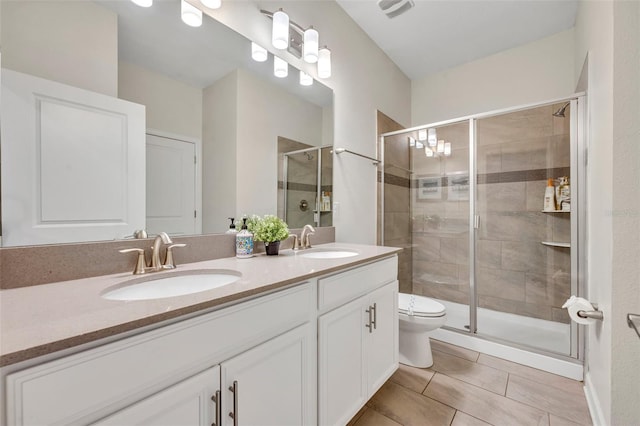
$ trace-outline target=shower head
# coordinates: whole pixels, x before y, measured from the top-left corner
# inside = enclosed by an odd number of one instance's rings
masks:
[[[307,152],[303,153],[306,155],[308,161],[310,161],[314,159],[314,156],[311,154]]]
[[[565,117],[565,112],[566,108],[570,105],[571,102],[570,101],[566,103],[560,108],[552,114],[553,116],[558,117]]]

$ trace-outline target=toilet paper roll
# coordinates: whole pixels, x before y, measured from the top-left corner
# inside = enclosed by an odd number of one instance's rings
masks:
[[[583,318],[578,315],[578,311],[594,311],[595,309],[591,303],[587,300],[580,297],[573,296],[563,305],[567,310],[569,315],[572,320],[579,324],[586,325],[590,325],[596,322],[596,320],[592,318]]]

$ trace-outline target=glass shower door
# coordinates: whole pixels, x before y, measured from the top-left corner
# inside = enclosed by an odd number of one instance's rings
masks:
[[[321,200],[318,200],[318,180],[319,160],[318,156],[319,152],[319,148],[313,148],[300,151],[288,153],[284,154],[284,178],[283,182],[284,188],[284,219],[290,228],[301,228],[308,224],[318,225],[316,220],[319,203],[322,208]]]
[[[563,104],[547,105],[476,120],[476,178],[477,184],[475,210],[479,220],[475,238],[475,282],[477,302],[477,334],[564,355],[571,354],[571,327],[566,311],[560,307],[571,294],[571,221],[570,204],[566,203],[550,211],[543,211],[543,201],[548,179],[557,184],[561,178],[570,176],[570,121],[568,109],[564,118],[552,114]]]

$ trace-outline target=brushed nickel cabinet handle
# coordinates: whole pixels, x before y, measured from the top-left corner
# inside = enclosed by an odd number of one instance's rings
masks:
[[[377,329],[377,303],[375,303],[374,302],[373,307],[369,308],[373,311],[373,319],[372,323],[373,325],[373,329]]]
[[[370,305],[365,311],[367,314],[368,312],[368,324],[365,324],[365,327],[369,329],[369,333],[372,333],[374,325],[372,319],[372,308]]]
[[[212,401],[214,401],[215,405],[215,422],[211,424],[213,425],[211,426],[222,426],[221,421],[221,403],[220,396],[221,392],[219,390],[217,391],[216,391],[215,395],[211,397]]]
[[[233,394],[233,411],[229,413],[229,418],[230,416],[233,420],[233,424],[234,426],[238,426],[238,382],[234,381],[232,386],[229,387],[229,392],[230,390]]]

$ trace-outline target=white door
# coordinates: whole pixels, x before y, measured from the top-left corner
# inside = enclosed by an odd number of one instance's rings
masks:
[[[221,364],[221,374],[223,409],[223,425],[295,426],[315,424],[312,407],[315,400],[314,387],[315,370],[311,362],[314,355],[310,350],[311,325],[306,324],[271,340],[237,356]]]
[[[373,317],[375,321],[375,325],[368,337],[369,343],[366,350],[367,358],[367,377],[369,396],[377,391],[396,370],[398,366],[398,336],[399,330],[397,301],[398,303],[398,282],[394,281],[371,293],[368,306],[375,306]]]
[[[147,134],[146,163],[146,210],[147,214],[146,229],[151,234],[156,234],[162,231],[166,232],[170,235],[191,235],[196,233],[196,150],[195,143],[176,139]]]
[[[364,371],[366,334],[368,334],[368,317],[365,296],[320,316],[318,322],[319,346],[318,370],[320,373],[318,378],[319,390],[319,405],[318,412],[320,425],[331,425],[346,424],[364,404],[368,400],[366,378]]]
[[[145,226],[145,160],[144,147],[145,111],[144,106],[97,93],[2,68],[1,111],[2,120],[1,137],[2,231],[3,245],[11,246],[100,240],[121,238]]]
[[[217,409],[216,402],[213,398],[220,387],[220,366],[215,366],[197,375],[178,383],[93,424],[101,426],[114,425],[120,426],[125,425],[182,426],[209,426],[216,422],[215,414]]]

